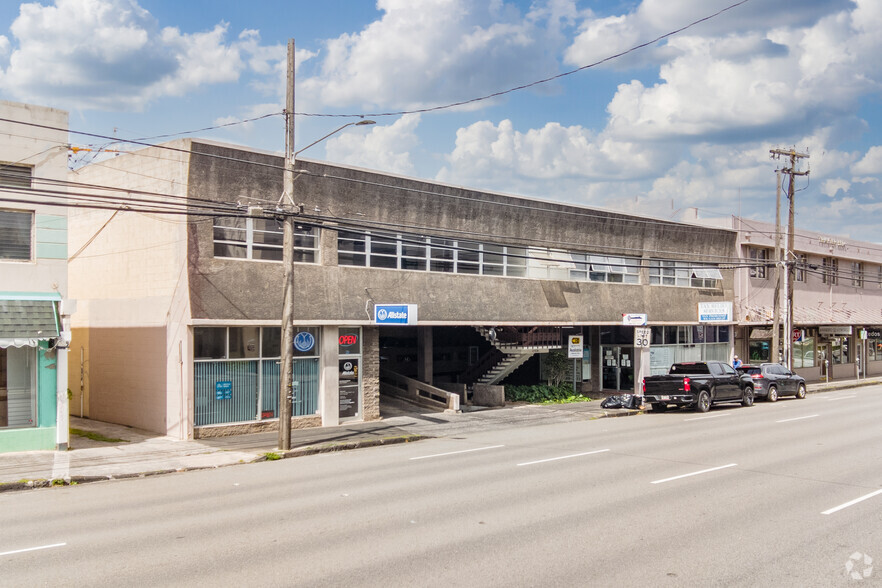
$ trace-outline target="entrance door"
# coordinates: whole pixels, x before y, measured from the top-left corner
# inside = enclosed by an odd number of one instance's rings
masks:
[[[602,383],[603,389],[610,390],[630,392],[634,391],[634,348],[629,346],[601,346],[601,361]]]

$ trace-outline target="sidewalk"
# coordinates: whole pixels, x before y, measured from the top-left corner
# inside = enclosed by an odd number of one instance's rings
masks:
[[[145,476],[216,467],[266,460],[268,453],[281,457],[293,457],[323,452],[415,441],[427,438],[453,436],[471,432],[642,414],[640,410],[600,408],[600,399],[589,402],[547,406],[515,404],[498,409],[467,410],[460,414],[403,412],[394,408],[383,412],[384,418],[378,421],[348,424],[335,427],[292,430],[290,452],[277,451],[278,433],[271,432],[192,441],[183,441],[124,426],[71,417],[70,450],[65,452],[47,451],[0,453],[0,492],[58,485]],[[882,384],[882,377],[858,380],[808,384],[807,389],[811,393]],[[94,439],[83,435],[95,434]]]

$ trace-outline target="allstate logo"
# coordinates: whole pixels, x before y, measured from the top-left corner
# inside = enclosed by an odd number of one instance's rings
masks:
[[[377,320],[382,321],[386,320],[388,317],[388,313],[386,309],[382,308],[377,311]]]
[[[306,352],[311,350],[315,344],[315,338],[310,332],[298,332],[294,338],[294,347],[301,352]]]
[[[873,572],[873,561],[870,556],[859,552],[855,552],[850,556],[845,565],[846,571],[853,580],[862,580],[870,577]]]

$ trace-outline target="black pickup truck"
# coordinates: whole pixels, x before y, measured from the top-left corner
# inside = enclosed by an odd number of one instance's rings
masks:
[[[745,374],[738,373],[734,368],[724,362],[709,361],[677,363],[671,366],[668,375],[647,376],[643,381],[644,402],[650,404],[653,411],[664,411],[671,405],[692,407],[699,412],[707,412],[713,404],[724,402],[741,402],[742,406],[752,406],[754,398],[753,380]]]

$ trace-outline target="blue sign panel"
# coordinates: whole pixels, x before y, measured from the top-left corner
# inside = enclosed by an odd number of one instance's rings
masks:
[[[217,381],[216,384],[216,400],[223,400],[232,399],[232,381]]]
[[[301,352],[308,352],[315,346],[315,337],[310,333],[306,331],[301,331],[296,334],[294,338],[294,347]]]
[[[386,324],[403,324],[408,325],[417,323],[417,305],[407,304],[379,304],[374,307],[375,313],[375,318],[374,322],[379,325]]]

